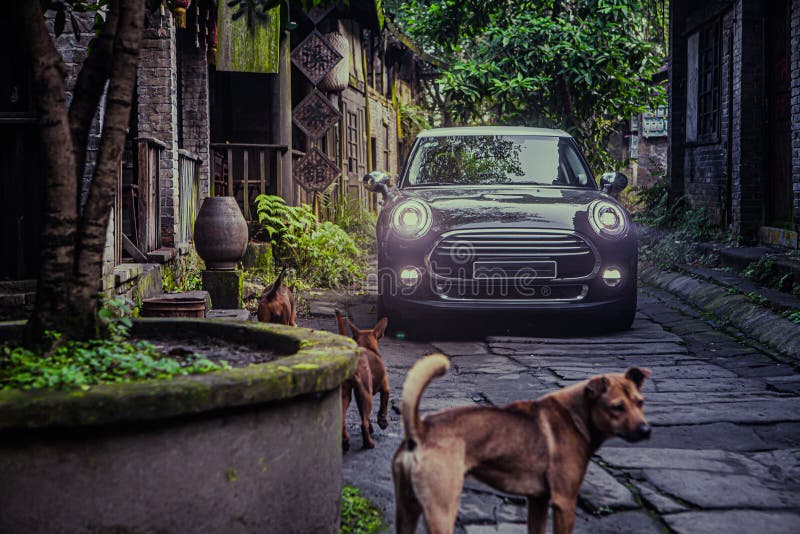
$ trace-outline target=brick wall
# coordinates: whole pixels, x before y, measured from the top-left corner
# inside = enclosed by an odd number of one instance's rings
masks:
[[[93,29],[93,13],[84,14],[76,14],[80,27],[80,40],[75,39],[71,21],[68,16],[63,32],[55,41],[55,46],[64,61],[66,72],[66,96],[68,105],[72,102],[73,90],[84,61],[87,55],[87,47],[94,36]],[[101,118],[104,112],[105,98],[102,98],[90,130],[87,148],[87,160],[82,185],[82,202],[85,202],[88,195],[89,186],[94,173],[94,168],[98,152],[101,128]],[[48,29],[53,32],[52,20],[55,12],[48,12]]]
[[[197,155],[203,160],[199,173],[199,195],[201,200],[209,194],[210,155],[209,148],[210,131],[209,114],[209,85],[207,59],[207,44],[203,36],[196,40],[193,32],[179,30],[179,38],[181,42],[181,81],[182,115],[179,119],[182,123],[182,143],[181,147]],[[189,21],[188,28],[193,28],[193,22]]]
[[[730,35],[733,30],[733,13],[729,11],[722,15],[720,32],[719,101],[719,113],[718,136],[714,141],[702,143],[689,143],[684,147],[683,156],[684,191],[692,208],[705,208],[710,223],[720,225],[730,222],[730,216],[727,212],[728,178],[729,171],[728,148],[730,131],[729,124],[731,108],[730,78],[732,66],[732,51]],[[707,12],[706,18],[717,16],[714,12]],[[687,116],[686,120],[693,119]]]
[[[159,167],[159,181],[161,241],[163,246],[174,246],[177,229],[178,200],[177,121],[177,87],[175,31],[170,11],[165,10],[163,16],[160,10],[147,14],[138,70],[137,94],[138,104],[137,114],[138,124],[138,136],[154,138],[166,144],[166,149],[162,151]]]
[[[763,222],[764,139],[765,103],[765,75],[763,33],[763,19],[766,7],[757,0],[715,1],[700,3],[677,0],[671,4],[670,131],[668,173],[675,191],[686,195],[693,207],[706,207],[711,222],[725,225],[748,241],[754,241]],[[687,38],[707,22],[717,18],[721,21],[720,93],[718,137],[701,143],[687,142],[687,106],[688,53]],[[800,71],[797,66],[797,60],[793,60],[794,70],[793,102],[796,123],[800,126]],[[797,147],[795,181],[800,173],[800,137],[793,135],[793,147]],[[797,30],[793,29],[793,51],[797,51]],[[800,27],[800,16],[793,15],[794,28]],[[800,205],[800,186],[796,186],[796,206]],[[792,0],[795,6],[800,5],[799,0]]]

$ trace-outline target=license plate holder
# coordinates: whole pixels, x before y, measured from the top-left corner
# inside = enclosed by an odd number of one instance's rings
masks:
[[[473,279],[482,279],[486,280],[495,279],[513,279],[518,280],[522,279],[533,280],[551,280],[557,278],[557,261],[477,261],[473,263]]]

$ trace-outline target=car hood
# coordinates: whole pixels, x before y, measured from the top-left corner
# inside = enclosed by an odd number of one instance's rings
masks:
[[[516,187],[510,188],[497,187],[463,188],[455,189],[451,187],[409,188],[401,191],[401,198],[417,198],[425,201],[432,209],[435,225],[441,229],[448,229],[496,226],[585,229],[588,220],[587,207],[593,201],[602,198],[614,201],[611,197],[597,190],[573,188],[541,187]]]

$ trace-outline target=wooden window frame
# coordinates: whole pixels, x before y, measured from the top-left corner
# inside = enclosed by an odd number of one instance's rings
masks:
[[[696,142],[701,143],[717,142],[719,138],[720,121],[721,71],[721,22],[718,18],[704,25],[699,31],[699,39],[697,65],[698,72],[697,91],[697,107],[696,118],[697,122],[696,137]]]
[[[346,114],[346,147],[347,165],[348,173],[352,174],[358,172],[358,163],[359,159],[358,148],[359,143],[358,142],[359,131],[358,126],[358,112],[348,110]]]

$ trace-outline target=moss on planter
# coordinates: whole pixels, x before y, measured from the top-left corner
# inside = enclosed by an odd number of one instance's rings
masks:
[[[247,340],[256,346],[267,347],[284,355],[271,362],[202,375],[130,383],[99,385],[85,392],[37,390],[31,391],[7,390],[0,393],[0,430],[88,425],[127,421],[159,419],[225,408],[281,400],[308,394],[316,394],[335,389],[354,372],[357,358],[356,346],[353,341],[330,333],[299,328],[259,323],[237,323],[216,320],[160,319],[136,319],[132,334],[138,337],[177,331],[183,336],[200,335],[240,341]],[[18,338],[24,323],[0,323],[0,340]]]

